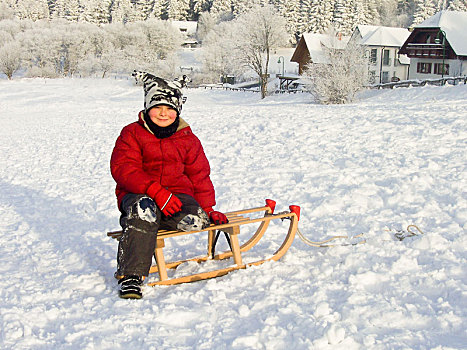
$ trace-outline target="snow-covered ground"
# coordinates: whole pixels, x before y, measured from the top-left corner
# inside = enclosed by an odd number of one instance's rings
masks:
[[[297,238],[282,261],[238,271],[218,279],[174,286],[145,287],[143,300],[119,300],[114,272],[117,242],[106,237],[106,231],[117,229],[119,214],[114,196],[114,183],[109,171],[109,159],[115,140],[123,126],[135,120],[143,98],[142,89],[125,80],[59,79],[0,80],[0,246],[0,349],[420,349],[467,349],[467,275],[466,271],[467,221],[467,85],[367,92],[358,103],[340,106],[322,106],[309,103],[307,94],[271,96],[262,101],[256,93],[188,89],[183,115],[202,141],[211,163],[219,210],[225,211],[263,205],[265,197],[277,200],[279,211],[294,203],[303,207],[299,229],[310,240],[321,240],[331,236],[364,234],[366,244],[322,248],[310,247]],[[204,254],[206,237],[183,236],[167,243],[167,259]],[[250,254],[254,258],[274,252],[286,232],[287,222],[272,225],[258,248]],[[392,234],[414,223],[425,233],[399,242]],[[181,271],[195,270],[197,266],[187,264]]]

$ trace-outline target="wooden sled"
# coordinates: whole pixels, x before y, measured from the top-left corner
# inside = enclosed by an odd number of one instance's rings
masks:
[[[149,286],[160,285],[170,285],[191,282],[223,276],[232,271],[262,264],[268,261],[277,261],[283,256],[291,246],[297,230],[300,213],[300,207],[293,205],[288,207],[290,211],[274,214],[276,202],[267,198],[265,206],[225,213],[229,220],[229,224],[217,225],[212,225],[203,230],[186,232],[184,231],[177,231],[159,230],[157,234],[157,241],[154,254],[157,265],[151,266],[149,274],[158,273],[159,277],[158,281],[148,283]],[[200,233],[198,232],[208,232],[208,252],[206,256],[199,257],[171,262],[166,262],[164,257],[163,250],[165,246],[165,239],[183,235]],[[276,252],[270,257],[266,259],[248,263],[243,263],[242,258],[242,253],[246,252],[256,245],[263,236],[267,229],[271,220],[277,219],[289,219],[290,221],[288,232],[282,244]],[[196,262],[200,263],[209,260],[223,260],[233,257],[234,265],[216,270],[179,277],[173,278],[168,277],[167,269],[175,269],[180,265],[187,262]],[[230,238],[231,250],[213,256],[212,254],[216,231],[221,231],[227,233]],[[238,237],[242,225],[259,223],[259,226],[251,238],[241,245],[240,245]],[[108,236],[118,240],[122,236],[122,231],[107,232]],[[251,218],[247,215],[260,212],[264,212],[264,216],[256,218]]]

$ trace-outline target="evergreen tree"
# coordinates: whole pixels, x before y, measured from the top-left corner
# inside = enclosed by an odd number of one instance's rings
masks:
[[[221,15],[226,14],[231,14],[232,12],[232,4],[231,0],[212,0],[212,5],[210,11],[213,14]]]
[[[232,11],[235,17],[237,17],[248,12],[248,11],[254,7],[263,3],[265,2],[262,0],[252,0],[248,1],[242,0],[231,0]]]
[[[83,17],[84,21],[95,24],[100,24],[109,23],[110,19],[110,0],[87,0],[84,6],[83,13]]]
[[[447,9],[451,11],[456,11],[467,12],[467,2],[464,0],[451,0],[447,6]]]
[[[17,1],[15,11],[17,17],[21,19],[29,19],[34,21],[36,20],[49,18],[49,14],[47,0],[25,0],[18,3]]]
[[[311,7],[310,14],[309,27],[308,31],[314,33],[324,33],[330,25],[332,21],[332,3],[328,0],[313,0]]]
[[[349,35],[352,31],[354,26],[355,2],[354,0],[336,0],[334,4],[333,15],[332,22],[335,29],[340,33],[345,35]]]
[[[176,20],[188,20],[190,11],[190,0],[168,0],[167,3],[167,19]]]
[[[195,15],[199,17],[203,12],[209,12],[211,8],[212,4],[212,0],[193,0],[193,10],[195,14]]]
[[[161,0],[155,0],[152,5],[152,9],[149,15],[149,18],[162,19],[164,11],[164,2]]]
[[[413,21],[412,26],[419,24],[436,13],[436,7],[433,1],[434,0],[415,0],[414,20]]]
[[[291,42],[293,43],[297,42],[303,32],[301,31],[299,26],[300,22],[299,18],[300,16],[300,0],[286,0],[283,4],[284,13],[278,13],[285,19],[286,23],[286,30],[291,36]]]
[[[378,11],[377,0],[366,0],[364,4],[364,9],[365,13],[364,18],[365,16],[365,23],[361,23],[364,24],[373,24],[375,25],[380,23],[380,16]]]
[[[133,21],[135,17],[135,12],[130,0],[114,0],[110,7],[111,22],[122,23],[127,23]]]
[[[141,20],[143,21],[148,19],[153,11],[154,4],[154,0],[134,0],[132,1],[135,15],[135,20]]]
[[[61,17],[67,19],[68,21],[77,22],[82,18],[82,8],[79,2],[79,0],[62,0],[61,3],[62,11]]]

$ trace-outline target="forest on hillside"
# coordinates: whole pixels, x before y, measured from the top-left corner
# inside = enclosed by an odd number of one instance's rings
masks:
[[[342,33],[350,34],[357,24],[367,24],[404,27],[409,27],[419,23],[441,10],[467,11],[467,0],[461,0],[24,0],[20,1],[12,0],[2,0],[0,7],[0,19],[14,18],[35,20],[44,19],[62,18],[75,22],[87,22],[95,24],[136,22],[151,19],[198,21],[204,15],[208,14],[218,21],[226,21],[237,17],[256,5],[267,3],[274,6],[279,14],[285,18],[287,31],[292,38],[298,38],[300,34],[305,32],[322,33],[331,25]]]

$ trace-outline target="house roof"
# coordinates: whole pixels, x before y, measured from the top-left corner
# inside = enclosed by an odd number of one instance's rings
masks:
[[[311,62],[316,63],[327,63],[325,54],[323,51],[323,46],[330,48],[343,49],[346,45],[350,37],[343,36],[339,38],[333,38],[326,34],[310,33],[303,33],[301,40],[303,40],[307,47],[311,58]],[[292,57],[292,62],[294,58]]]
[[[410,34],[409,30],[404,28],[388,27],[379,26],[363,25],[358,25],[357,28],[359,30],[361,37],[359,40],[359,44],[369,46],[401,47],[408,38]]]
[[[192,35],[196,34],[197,28],[197,22],[195,21],[183,21],[171,20],[170,22],[172,26],[187,34],[188,35]]]
[[[415,29],[432,28],[438,28],[444,31],[446,35],[446,40],[448,41],[452,48],[458,56],[467,56],[467,12],[453,11],[442,10],[413,28]]]

